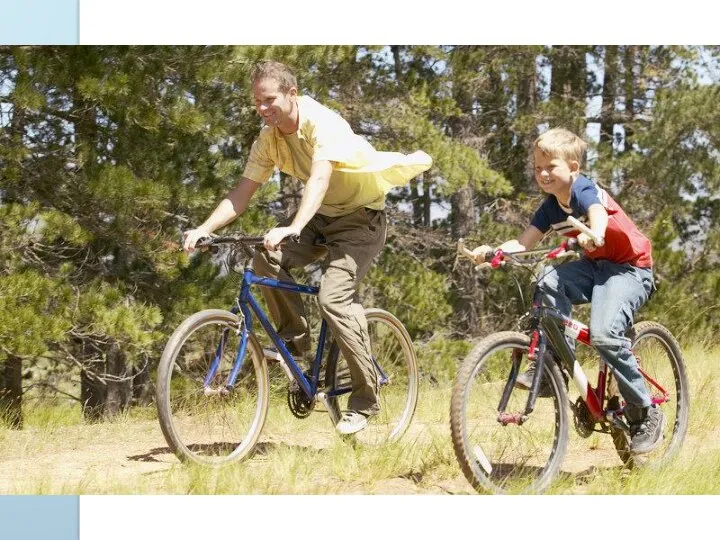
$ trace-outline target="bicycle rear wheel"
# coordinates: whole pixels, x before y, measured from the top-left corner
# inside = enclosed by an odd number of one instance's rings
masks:
[[[689,389],[683,357],[679,344],[667,328],[655,322],[643,321],[633,326],[633,340],[632,349],[645,378],[646,388],[654,400],[666,400],[659,405],[666,418],[666,425],[663,435],[663,440],[659,447],[648,454],[634,455],[630,452],[630,434],[619,428],[612,428],[611,432],[614,444],[621,459],[627,466],[634,467],[650,463],[659,464],[672,457],[681,447],[687,431],[689,411]]]
[[[418,397],[418,372],[416,355],[410,337],[402,324],[394,315],[379,309],[366,309],[365,313],[368,325],[371,353],[378,373],[379,387],[378,397],[380,406],[379,413],[369,419],[368,427],[353,435],[357,441],[369,445],[379,445],[396,441],[404,434],[411,422],[416,408]],[[350,373],[345,359],[339,352],[337,355],[331,354],[326,370],[326,381],[330,382],[327,389],[331,392],[346,392],[329,399],[329,404],[337,415],[346,410],[351,387]]]
[[[544,377],[551,389],[552,397],[537,399],[534,410],[523,424],[511,423],[504,425],[498,421],[499,413],[498,409],[514,361],[519,362],[520,372],[527,367],[527,356],[530,343],[529,336],[516,332],[500,332],[489,336],[476,344],[461,365],[452,391],[451,410],[451,433],[454,450],[464,475],[476,490],[495,493],[540,492],[549,485],[562,463],[568,445],[568,429],[567,394],[561,373],[555,362],[549,360],[544,363]],[[505,413],[524,413],[529,392],[513,388]]]
[[[231,391],[224,391],[227,378],[233,366],[239,347],[240,338],[239,331],[241,322],[237,315],[223,310],[206,310],[197,313],[185,320],[172,335],[164,351],[159,364],[156,402],[162,431],[169,446],[180,460],[215,466],[243,459],[252,451],[259,437],[267,415],[269,386],[267,367],[255,336],[250,335],[242,368]],[[211,365],[218,356],[219,360],[217,370],[207,386],[205,383]]]

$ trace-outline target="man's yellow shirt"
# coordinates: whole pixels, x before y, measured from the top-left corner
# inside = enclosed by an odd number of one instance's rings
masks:
[[[252,147],[243,176],[260,184],[269,181],[275,167],[304,183],[309,179],[312,163],[325,160],[333,162],[333,169],[328,188],[318,213],[331,217],[347,215],[362,207],[378,210],[385,208],[385,195],[394,187],[405,185],[413,178],[432,167],[432,158],[424,152],[420,151],[407,155],[401,153],[376,151],[368,141],[353,132],[350,126],[341,116],[307,96],[299,96],[298,100],[299,128],[295,134],[285,135],[276,127],[264,126]]]

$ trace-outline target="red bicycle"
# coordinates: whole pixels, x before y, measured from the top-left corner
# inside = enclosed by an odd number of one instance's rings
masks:
[[[455,453],[466,478],[478,491],[499,492],[540,492],[548,487],[559,470],[567,450],[570,419],[567,408],[572,412],[574,428],[583,438],[597,432],[609,434],[620,457],[626,465],[633,466],[651,460],[655,463],[668,458],[681,447],[687,430],[689,407],[688,383],[680,346],[667,328],[655,322],[643,321],[633,326],[628,336],[654,404],[661,407],[667,419],[663,442],[658,449],[642,457],[631,454],[629,428],[624,419],[624,406],[611,372],[591,346],[589,327],[581,322],[565,316],[556,309],[542,305],[542,294],[536,286],[525,332],[508,331],[491,334],[477,343],[462,363],[453,388],[451,406],[451,432]],[[557,260],[576,254],[572,239],[553,249],[538,249],[515,253],[496,252],[488,255],[485,265],[494,268],[532,268],[539,264]],[[530,360],[536,362],[535,376],[529,392],[515,388],[515,380]],[[590,384],[577,358],[594,355],[598,369],[596,387]],[[580,394],[574,404],[568,399],[567,382],[571,378]],[[461,239],[457,247],[459,255],[474,258]],[[576,352],[567,339],[586,346],[585,350]],[[541,393],[550,397],[537,399]]]

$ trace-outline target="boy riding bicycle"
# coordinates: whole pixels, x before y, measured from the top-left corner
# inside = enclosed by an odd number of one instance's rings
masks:
[[[665,418],[661,410],[651,405],[651,397],[645,386],[626,331],[632,326],[634,314],[648,299],[653,289],[651,244],[614,200],[602,189],[580,172],[587,144],[579,137],[568,130],[557,128],[548,131],[536,139],[534,145],[535,177],[540,187],[548,196],[534,215],[530,224],[517,239],[506,242],[497,248],[507,252],[517,252],[532,249],[550,229],[569,237],[575,237],[584,251],[584,258],[554,267],[548,267],[538,281],[545,302],[569,316],[573,304],[591,303],[591,341],[615,376],[619,391],[626,403],[625,414],[631,432],[631,451],[636,454],[651,452],[661,441]],[[568,215],[588,222],[592,232],[602,240],[598,245],[585,233],[578,233],[567,221]],[[528,370],[518,377],[516,384],[524,388],[530,388],[536,367],[532,363]],[[494,249],[484,244],[473,251],[479,264],[484,262],[486,254]]]

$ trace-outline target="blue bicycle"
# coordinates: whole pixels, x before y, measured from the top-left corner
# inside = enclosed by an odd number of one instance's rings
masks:
[[[167,443],[180,460],[209,465],[222,465],[249,457],[259,440],[271,400],[281,393],[294,416],[301,418],[309,416],[321,402],[335,426],[339,420],[351,389],[349,370],[338,346],[332,339],[326,322],[322,320],[317,341],[317,350],[309,369],[302,370],[251,292],[253,285],[316,296],[320,288],[258,276],[246,263],[236,304],[231,310],[207,309],[188,317],[175,331],[166,345],[159,364],[156,401],[160,424]],[[370,419],[368,427],[353,436],[357,441],[368,444],[381,444],[396,441],[405,433],[413,417],[418,397],[418,368],[412,341],[402,323],[394,315],[379,309],[366,309],[366,315],[373,359],[379,382],[380,413]],[[229,244],[228,260],[232,266],[244,256],[250,261],[255,249],[262,249],[262,237],[240,237],[227,236],[201,240],[197,246],[213,249]],[[268,362],[280,364],[290,381],[286,388],[270,387]],[[271,351],[263,350],[254,330],[255,317],[276,347]]]

